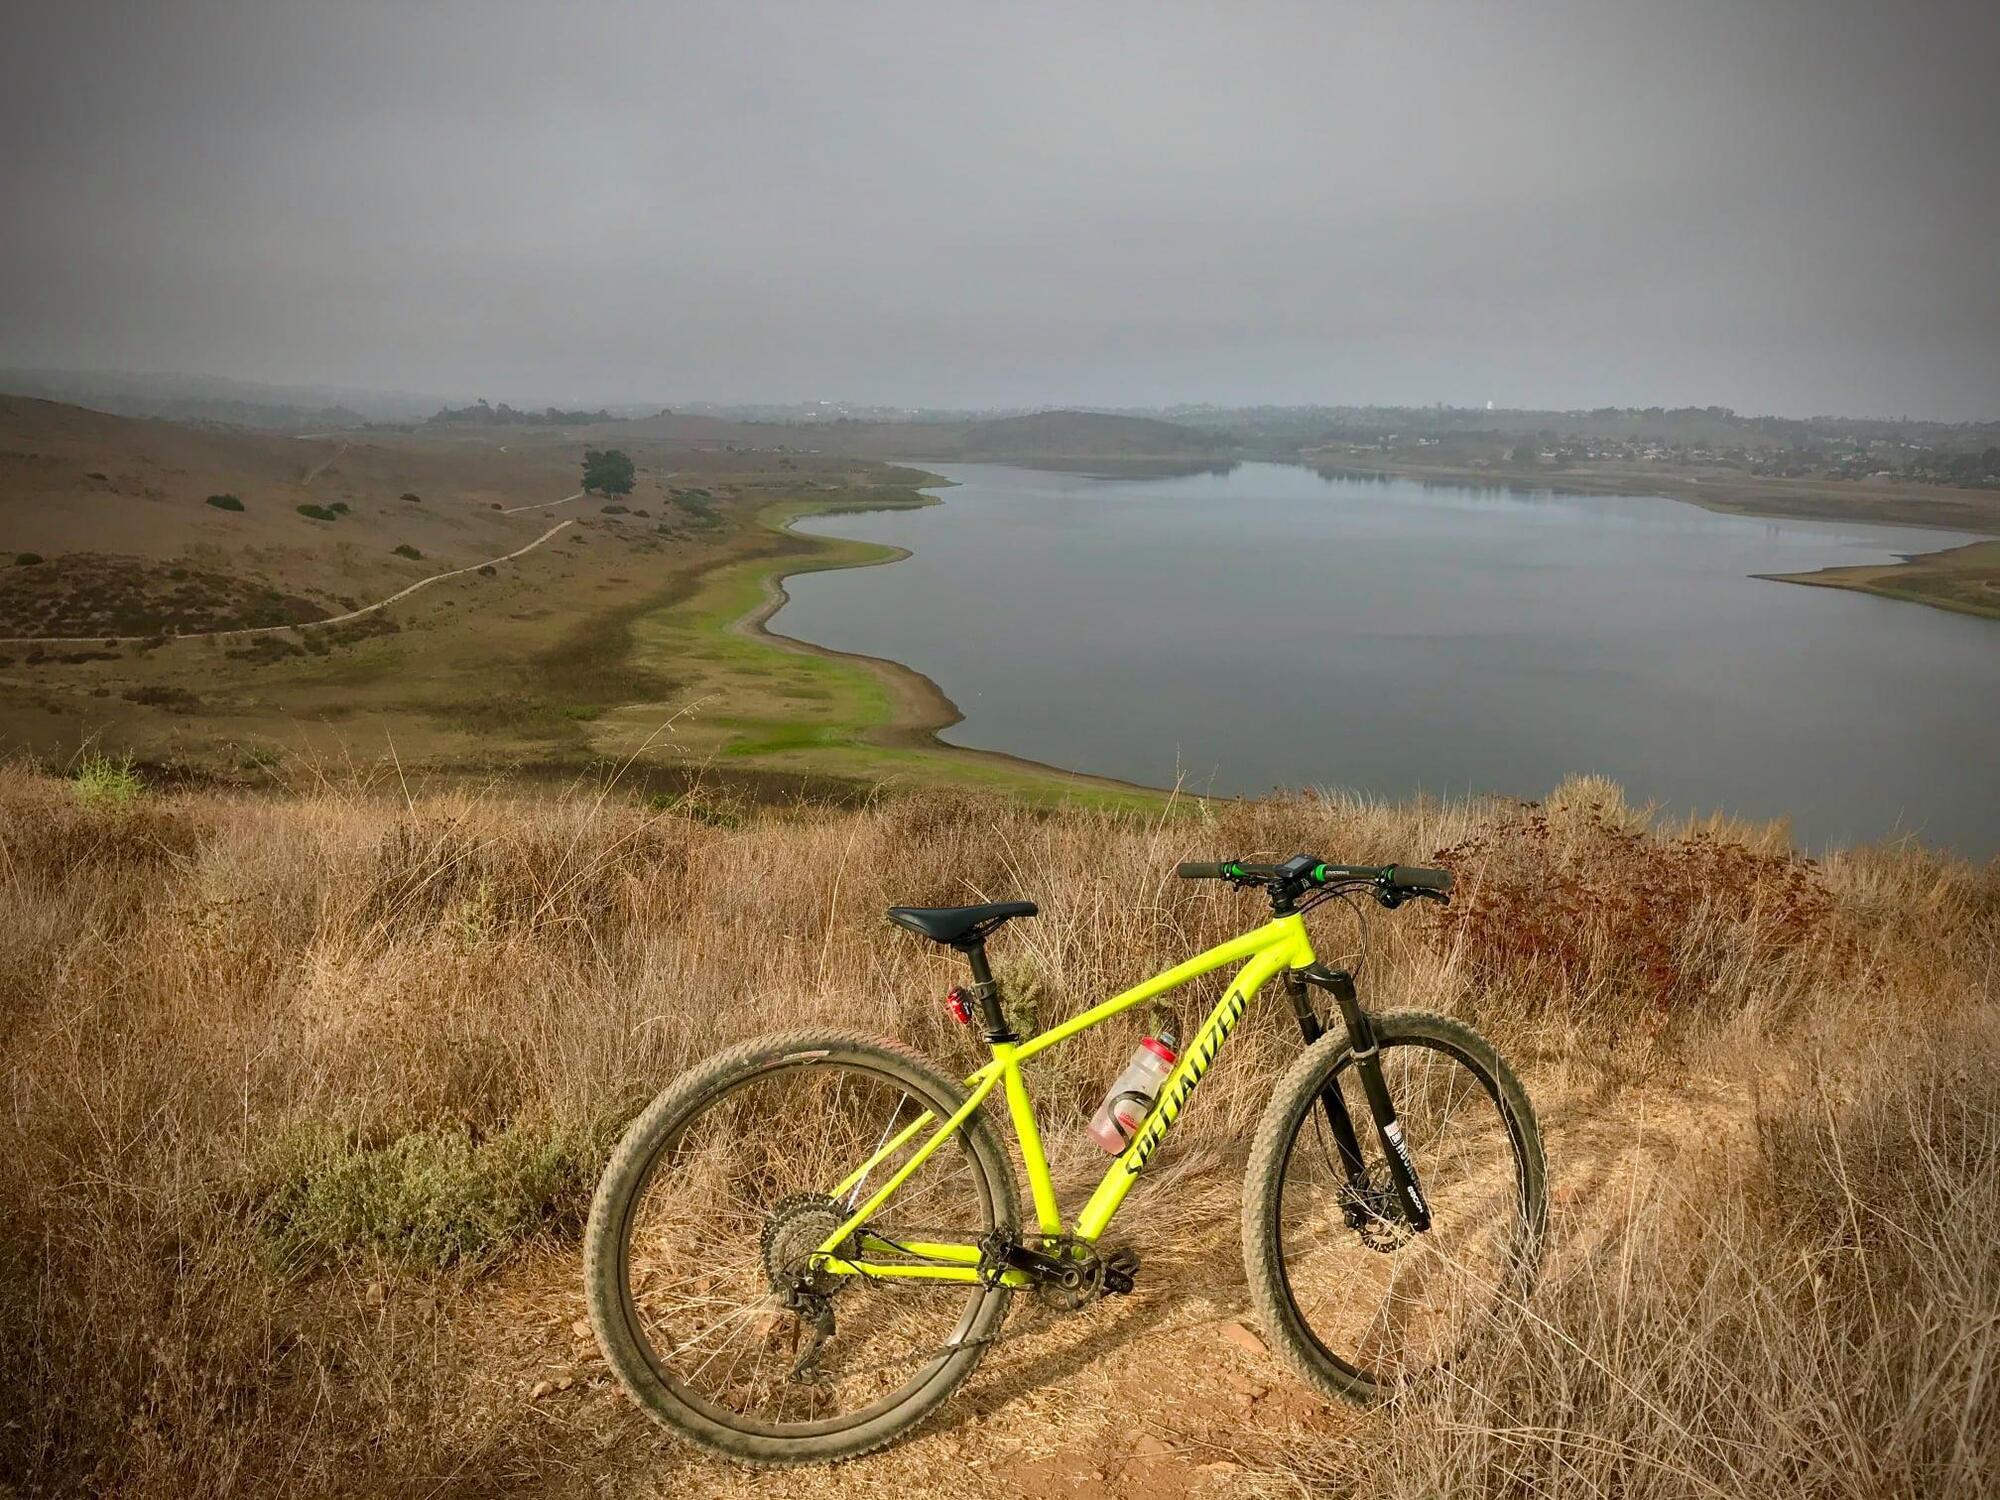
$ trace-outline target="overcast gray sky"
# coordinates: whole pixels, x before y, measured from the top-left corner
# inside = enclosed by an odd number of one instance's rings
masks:
[[[1746,411],[2000,417],[2000,4],[1590,0],[1572,4],[766,4],[84,3],[12,5],[0,58],[0,365],[199,371],[252,378],[579,400],[848,399],[939,405],[1496,401],[1511,406],[1725,403]]]

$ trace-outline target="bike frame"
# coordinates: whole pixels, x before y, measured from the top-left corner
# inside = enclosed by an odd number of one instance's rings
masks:
[[[1302,915],[1290,911],[1251,932],[1213,948],[1023,1042],[992,1042],[992,1061],[966,1079],[970,1097],[878,1188],[857,1206],[855,1199],[872,1171],[914,1139],[937,1115],[929,1110],[877,1147],[876,1152],[829,1192],[850,1205],[849,1217],[819,1245],[811,1261],[815,1269],[874,1278],[974,1282],[996,1278],[981,1264],[987,1252],[980,1245],[951,1242],[891,1242],[870,1236],[861,1227],[998,1089],[1004,1091],[1030,1187],[1038,1232],[1044,1243],[1067,1237],[1022,1067],[1029,1059],[1135,1007],[1232,963],[1242,965],[1162,1085],[1153,1108],[1078,1215],[1068,1237],[1091,1243],[1101,1238],[1142,1169],[1169,1132],[1260,988],[1281,972],[1308,969],[1317,962]],[[860,1249],[911,1257],[902,1263],[846,1258],[837,1252],[858,1232]],[[997,1276],[1002,1285],[1030,1285],[1027,1273],[1011,1268]]]

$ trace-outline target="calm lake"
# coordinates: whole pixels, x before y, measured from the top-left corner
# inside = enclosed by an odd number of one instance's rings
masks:
[[[1226,473],[1167,479],[1101,479],[990,465],[931,465],[957,482],[934,509],[814,518],[798,529],[899,545],[914,555],[890,566],[795,576],[773,630],[828,647],[896,659],[932,678],[966,716],[944,739],[1137,782],[1224,793],[1335,785],[1388,796],[1492,791],[1539,798],[1571,771],[1598,771],[1673,809],[1791,817],[1796,837],[1811,849],[1909,832],[1980,857],[2000,852],[2000,623],[1850,593],[1756,580],[1746,575],[1878,561],[1975,539],[1938,531],[1727,516],[1665,499],[1561,495],[1321,476],[1303,467],[1246,463]]]

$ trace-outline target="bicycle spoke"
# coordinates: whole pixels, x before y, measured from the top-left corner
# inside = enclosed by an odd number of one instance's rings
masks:
[[[857,1065],[819,1063],[751,1074],[687,1121],[659,1153],[658,1164],[635,1203],[626,1243],[630,1306],[659,1374],[692,1397],[768,1430],[865,1411],[917,1378],[957,1338],[991,1289],[972,1283],[878,1285],[863,1277],[815,1270],[811,1255],[850,1211],[827,1191],[885,1148],[902,1123],[931,1108],[881,1073]],[[962,1133],[945,1142],[894,1196],[899,1221],[945,1225],[944,1237],[971,1244],[988,1232],[991,1214]],[[929,1139],[921,1135],[876,1162],[869,1176],[883,1181]]]
[[[1295,1312],[1320,1345],[1373,1382],[1390,1383],[1452,1359],[1519,1255],[1519,1185],[1512,1141],[1500,1111],[1477,1077],[1452,1054],[1431,1046],[1391,1046],[1382,1051],[1384,1074],[1433,1219],[1427,1233],[1407,1229],[1371,1128],[1372,1117],[1350,1065],[1334,1079],[1362,1140],[1369,1184],[1362,1228],[1349,1228],[1341,1208],[1352,1191],[1324,1130],[1316,1099],[1308,1109],[1314,1139],[1292,1152],[1281,1186],[1278,1243]]]

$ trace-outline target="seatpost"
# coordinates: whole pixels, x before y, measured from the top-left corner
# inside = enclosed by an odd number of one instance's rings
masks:
[[[1002,1009],[998,988],[989,969],[982,936],[952,945],[966,957],[973,982],[967,996],[978,1005],[984,1028],[984,1037],[990,1043],[1013,1043],[1019,1040],[1018,1034],[1009,1027]]]

